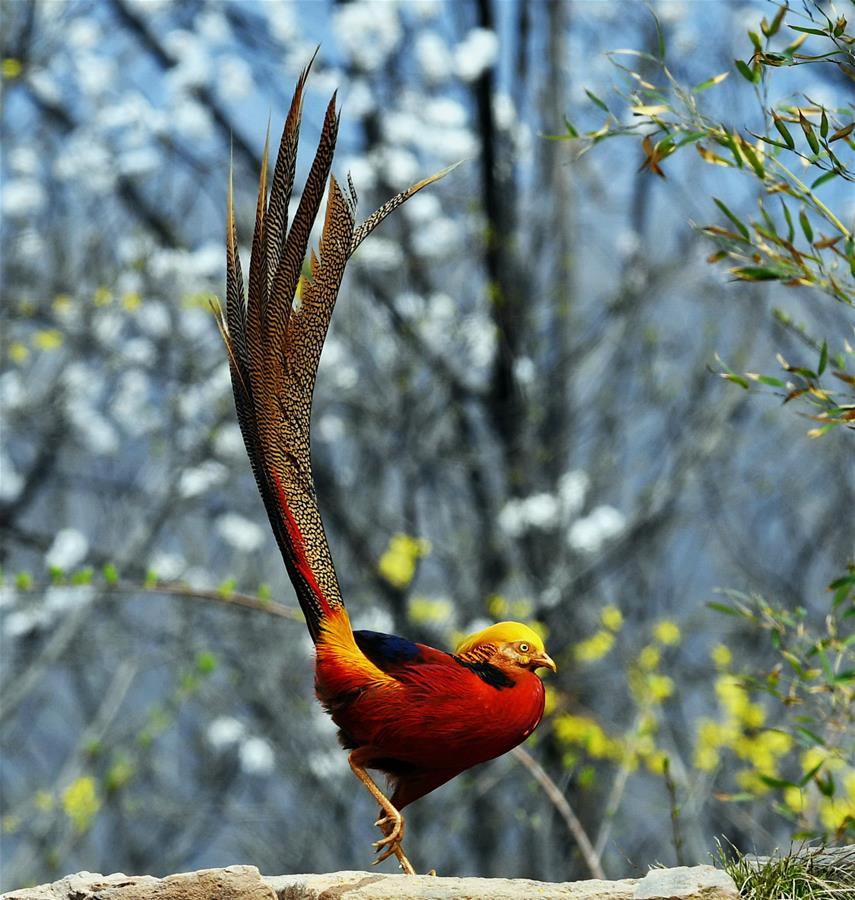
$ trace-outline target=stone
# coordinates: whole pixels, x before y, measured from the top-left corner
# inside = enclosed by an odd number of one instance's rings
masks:
[[[739,893],[733,880],[726,872],[707,865],[702,866],[653,869],[640,881],[631,900],[738,900]]]
[[[107,875],[83,872],[70,875],[52,884],[12,891],[3,894],[1,900],[278,900],[273,890],[262,878],[257,868],[249,866],[232,866],[225,868],[202,870],[196,872],[176,874],[160,879],[149,876],[127,876],[122,873]]]
[[[550,883],[524,879],[498,879],[392,875],[354,871],[320,874],[262,876],[254,866],[233,866],[174,875],[161,879],[150,876],[104,875],[82,872],[67,876],[56,883],[7,892],[0,900],[737,900],[739,895],[733,882],[726,874],[709,866],[655,869],[641,879],[591,880],[568,883]]]

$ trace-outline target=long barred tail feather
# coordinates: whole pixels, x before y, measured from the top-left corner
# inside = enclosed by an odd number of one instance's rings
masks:
[[[391,212],[419,190],[448,173],[453,166],[417,184],[388,201],[362,224],[356,225],[356,195],[349,177],[347,194],[330,174],[339,124],[335,94],[328,105],[314,159],[290,228],[288,214],[294,181],[304,92],[313,57],[298,79],[281,138],[273,174],[269,177],[267,139],[262,160],[247,291],[238,253],[231,174],[228,187],[226,251],[226,309],[218,309],[218,323],[228,354],[237,416],[252,469],[274,533],[313,640],[318,641],[322,621],[344,605],[316,499],[311,467],[310,428],[312,399],[319,359],[348,258],[365,237]],[[301,275],[309,238],[328,181],[327,207],[318,254],[310,253],[310,276]]]

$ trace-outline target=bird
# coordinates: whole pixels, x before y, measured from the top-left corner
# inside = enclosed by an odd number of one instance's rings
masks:
[[[394,855],[405,874],[416,874],[402,847],[405,825],[401,810],[467,769],[506,753],[532,735],[544,712],[545,688],[537,669],[557,670],[539,633],[521,622],[498,622],[464,639],[452,653],[394,635],[352,628],[326,538],[312,475],[310,433],[313,394],[319,360],[347,262],[365,238],[392,212],[419,191],[448,174],[453,165],[413,185],[386,202],[359,224],[356,217],[357,195],[349,174],[346,189],[330,174],[340,119],[335,92],[326,108],[318,146],[290,226],[289,215],[305,89],[314,55],[297,80],[271,176],[269,169],[269,125],[262,158],[247,283],[242,272],[235,225],[233,176],[230,172],[227,196],[225,309],[216,304],[217,321],[226,349],[238,422],[260,495],[315,647],[315,693],[337,727],[352,771],[380,806],[375,864]],[[326,186],[327,204],[318,250],[305,253]],[[384,774],[388,788],[382,791],[368,770]]]

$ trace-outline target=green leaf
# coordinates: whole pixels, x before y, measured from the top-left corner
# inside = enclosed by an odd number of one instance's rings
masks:
[[[730,72],[725,72],[705,80],[692,88],[692,93],[699,93],[719,84],[729,76]]]
[[[768,786],[774,788],[783,789],[797,787],[799,786],[797,784],[787,780],[775,778],[775,777],[760,774],[760,779]]]
[[[821,113],[820,134],[824,140],[828,135],[829,125],[825,109],[823,108]]]
[[[15,585],[17,589],[25,591],[30,590],[33,586],[33,576],[27,571],[19,571],[15,577]]]
[[[824,778],[818,775],[815,778],[815,782],[818,788],[823,795],[830,798],[834,796],[836,787],[833,776],[830,772],[827,771]]]
[[[804,208],[801,208],[799,214],[799,221],[803,232],[808,242],[812,244],[813,242],[813,232],[806,212]]]
[[[805,737],[812,743],[818,746],[825,746],[825,741],[816,734],[803,726],[796,726],[795,731]],[[800,782],[802,786],[808,782],[824,763],[824,760],[822,760],[804,776],[804,780]]]
[[[103,566],[102,573],[105,582],[109,585],[115,585],[119,579],[118,571],[116,567],[113,563],[108,562]]]
[[[818,154],[820,151],[819,143],[814,133],[812,123],[799,111],[799,121],[809,146],[814,154]]]
[[[218,666],[218,659],[215,654],[209,651],[204,651],[197,654],[196,659],[196,668],[199,673],[205,675],[209,674]]]
[[[740,150],[747,158],[753,170],[761,180],[765,180],[765,172],[763,167],[753,149],[745,140],[740,145]]]
[[[91,583],[93,578],[93,571],[92,567],[85,567],[76,571],[71,578],[71,584],[76,585],[87,585]]]
[[[592,102],[602,110],[608,113],[610,112],[607,105],[601,99],[588,89],[585,89],[585,93]]]
[[[792,150],[795,146],[795,142],[794,139],[781,118],[775,114],[773,117],[773,123],[775,127],[784,140],[788,148]]]
[[[831,170],[818,177],[810,186],[812,191],[821,185],[831,180],[839,175],[838,170]]]
[[[720,613],[731,616],[740,617],[741,613],[737,610],[725,604],[714,602],[709,602],[705,605],[711,609]]]
[[[564,118],[564,124],[568,134],[572,138],[578,138],[579,134],[577,130],[566,116]]]
[[[783,198],[781,198],[781,201],[783,212],[788,228],[787,242],[791,244],[795,236],[794,229],[794,225],[788,208]]]
[[[742,266],[730,270],[739,280],[752,281],[763,281],[788,279],[792,277],[792,273],[782,270],[761,266]]]
[[[744,78],[752,84],[756,82],[755,74],[749,66],[743,61],[738,59],[734,61],[737,69]]]
[[[792,30],[800,32],[824,37],[827,36],[827,32],[822,30],[807,27],[788,25],[788,27]]]
[[[819,361],[817,371],[817,373],[820,377],[824,372],[826,368],[828,359],[828,351],[827,342],[823,341],[820,353]]]
[[[729,209],[722,201],[714,197],[713,199],[715,203],[725,215],[737,228],[746,240],[750,240],[750,234],[748,229]]]

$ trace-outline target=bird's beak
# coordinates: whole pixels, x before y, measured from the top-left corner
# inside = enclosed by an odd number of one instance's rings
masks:
[[[557,666],[553,659],[544,651],[542,654],[531,657],[531,662],[535,668],[547,668],[554,672],[557,672]]]

